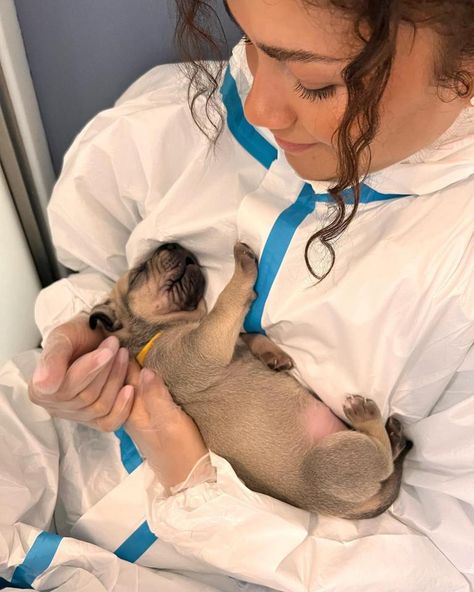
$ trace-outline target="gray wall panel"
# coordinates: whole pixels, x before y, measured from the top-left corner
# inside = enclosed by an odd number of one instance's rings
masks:
[[[128,85],[149,69],[157,64],[176,61],[177,57],[172,38],[175,18],[172,0],[15,0],[18,17],[56,174],[60,169],[64,153],[77,133],[91,117],[99,111],[110,106]],[[225,16],[223,21],[231,40],[236,40],[238,35]]]

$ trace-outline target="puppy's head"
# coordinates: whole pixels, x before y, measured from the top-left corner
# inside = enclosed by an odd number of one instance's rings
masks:
[[[124,345],[139,341],[146,342],[149,338],[149,334],[180,322],[198,320],[206,313],[203,298],[205,282],[199,263],[193,254],[175,243],[169,243],[160,246],[146,261],[130,270],[117,281],[109,297],[105,302],[94,307],[90,313],[89,324],[94,330],[99,321],[106,332],[116,334]]]

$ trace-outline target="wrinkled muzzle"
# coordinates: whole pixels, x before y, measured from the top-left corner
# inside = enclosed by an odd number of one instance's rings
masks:
[[[160,246],[151,258],[152,263],[156,268],[162,277],[163,286],[163,290],[168,292],[169,297],[179,310],[194,310],[204,296],[205,280],[201,268],[195,256],[189,251],[176,243],[167,243]]]

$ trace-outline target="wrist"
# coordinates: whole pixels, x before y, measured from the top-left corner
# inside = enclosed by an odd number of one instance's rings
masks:
[[[166,428],[159,433],[151,431],[136,433],[130,433],[143,457],[148,463],[162,485],[167,489],[172,488],[186,481],[193,469],[201,459],[210,452],[198,432],[189,434],[181,433],[179,439],[170,438]]]
[[[216,468],[211,464],[210,451],[207,451],[205,455],[201,457],[193,467],[187,476],[186,479],[175,486],[171,486],[167,489],[170,495],[175,495],[202,483],[215,483],[217,480],[217,473]]]

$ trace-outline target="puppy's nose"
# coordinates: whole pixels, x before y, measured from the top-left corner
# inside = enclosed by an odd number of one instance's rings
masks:
[[[161,244],[160,249],[165,250],[175,250],[181,248],[179,244],[177,243],[166,243],[162,245]]]

